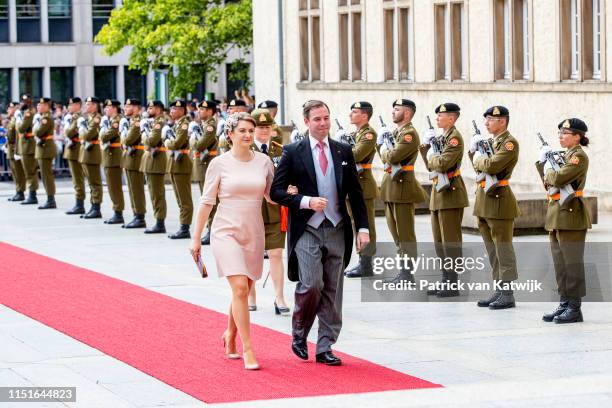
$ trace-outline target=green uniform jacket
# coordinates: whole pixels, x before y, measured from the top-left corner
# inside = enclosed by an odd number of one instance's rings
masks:
[[[120,146],[115,147],[109,146],[113,144],[120,144],[119,126],[122,116],[118,114],[114,118],[109,118],[110,126],[107,130],[100,134],[100,138],[103,148],[103,164],[105,168],[117,167],[121,167],[122,151]]]
[[[216,131],[217,123],[214,116],[201,124],[203,135],[197,142],[194,140],[191,146],[194,153],[193,162],[193,173],[192,177],[193,181],[203,181],[206,172],[211,160],[218,155],[218,144],[216,136]],[[200,157],[196,157],[196,153],[203,154],[201,153],[206,150],[211,151],[216,151],[216,155],[207,154],[203,159]]]
[[[362,164],[371,165],[376,154],[376,145],[377,135],[374,129],[368,123],[356,132],[354,137],[355,141],[355,145],[352,149],[356,165]],[[361,171],[358,171],[359,182],[362,189],[364,199],[372,199],[377,197],[378,187],[373,175],[372,168]]]
[[[543,171],[544,165],[537,162],[536,166],[545,185],[548,189],[549,186],[560,187],[571,184],[575,191],[582,191],[585,186],[589,162],[588,157],[579,144],[564,153],[566,164],[557,172],[551,169],[544,176]],[[557,200],[549,200],[546,218],[545,227],[547,231],[558,230],[584,230],[592,228],[589,210],[583,197],[575,197],[567,202],[562,208]]]
[[[264,197],[262,204],[262,216],[264,224],[273,224],[281,222],[281,218],[280,209],[278,205],[269,203]],[[272,137],[271,140],[267,154],[270,159],[276,158],[282,156],[283,150],[282,148],[272,143]],[[251,148],[253,150],[261,153],[261,151],[254,142]]]
[[[138,146],[142,147],[141,140],[140,124],[141,118],[138,114],[129,118],[129,129],[126,135],[122,138],[121,142],[124,147],[122,165],[125,170],[135,171],[139,171],[144,153],[144,149],[137,149]],[[134,149],[130,149],[129,147],[134,147]]]
[[[23,111],[23,120],[17,130],[19,137],[17,149],[17,153],[20,155],[34,155],[35,153],[36,140],[34,138],[32,132],[32,126],[33,118],[36,112],[32,107]]]
[[[284,144],[284,137],[285,135],[281,128],[274,122],[271,127],[272,129],[272,136],[271,141],[273,141],[280,144]]]
[[[35,151],[35,159],[54,159],[57,153],[57,148],[54,140],[53,139],[55,123],[50,112],[41,115],[41,119],[40,124],[34,133],[34,135],[37,141]],[[52,137],[44,141],[43,139],[48,137]]]
[[[141,165],[141,171],[146,173],[157,174],[165,174],[167,165],[167,154],[164,152],[154,150],[162,147],[161,131],[165,123],[165,121],[162,114],[159,117],[155,118],[151,131],[147,138],[145,134],[141,134],[143,144],[145,147],[145,153],[144,153]]]
[[[9,120],[7,127],[7,155],[9,160],[14,160],[14,155],[15,155],[17,139],[16,120],[13,115]]]
[[[64,158],[68,160],[79,160],[80,148],[81,144],[78,135],[78,129],[77,124],[78,120],[81,116],[80,113],[75,113],[73,114],[67,114],[72,116],[70,127],[64,129],[64,136],[68,139],[72,140],[72,143],[69,147],[67,144],[64,150]]]
[[[384,174],[381,187],[381,198],[384,202],[399,203],[419,203],[427,200],[427,194],[416,178],[414,171],[404,171],[396,182],[392,180],[391,174],[387,173]],[[381,156],[383,163],[393,165],[414,165],[418,157],[420,140],[418,133],[410,122],[393,132],[395,143],[394,149],[385,151]]]
[[[518,161],[519,155],[519,145],[516,139],[507,131],[494,138],[493,143],[493,148],[494,154],[489,158],[481,156],[473,165],[475,170],[497,176],[497,180],[510,180],[512,172]],[[479,186],[476,191],[476,198],[473,215],[478,217],[496,219],[514,219],[520,215],[517,201],[510,186],[501,186],[494,189],[487,194],[484,189]],[[470,160],[473,160],[473,154],[469,153]]]
[[[101,163],[101,151],[99,143],[99,130],[101,119],[101,115],[98,113],[88,114],[87,121],[87,131],[79,134],[82,145],[80,151],[79,162],[83,164],[100,165]],[[91,143],[93,142],[98,142],[95,144]]]
[[[170,150],[175,152],[168,161],[167,171],[172,174],[191,174],[193,170],[193,166],[191,158],[189,156],[189,152],[183,154],[179,154],[179,151],[189,149],[188,127],[190,121],[188,116],[184,116],[178,119],[174,125],[175,139],[166,141],[165,146]]]
[[[460,169],[463,156],[464,146],[463,138],[459,132],[455,127],[451,127],[444,135],[442,139],[443,146],[441,155],[432,157],[428,163],[426,155],[430,147],[429,145],[421,146],[421,153],[427,164],[428,171],[454,173]],[[450,186],[446,189],[440,192],[436,191],[435,187],[432,188],[430,203],[430,210],[434,211],[444,209],[463,208],[469,206],[466,188],[461,175],[450,178]]]

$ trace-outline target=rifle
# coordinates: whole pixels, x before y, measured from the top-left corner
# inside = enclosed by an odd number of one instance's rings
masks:
[[[395,140],[392,134],[388,129],[381,115],[379,115],[379,119],[383,130],[382,133],[383,142],[387,150],[393,150],[395,147]],[[384,163],[384,171],[390,174],[393,181],[397,181],[404,172],[402,168],[401,164],[394,164]]]
[[[482,172],[477,172],[476,182],[485,181],[484,191],[487,194],[497,187],[499,182],[497,176]],[[491,157],[494,153],[491,144],[490,140],[482,140],[477,143],[477,147],[480,154],[486,157]],[[480,135],[481,133],[477,126],[475,120],[472,121],[476,135]]]
[[[575,191],[571,184],[567,184],[560,187],[553,187],[555,186],[548,187],[545,185],[548,189],[548,195],[552,196],[558,193],[560,194],[560,198],[559,203],[562,206],[571,199],[575,197]],[[546,153],[546,159],[549,164],[554,171],[559,171],[561,167],[566,164],[565,158],[561,155],[559,151],[550,151]],[[547,142],[544,139],[539,131],[537,134],[542,146],[549,146]]]
[[[339,140],[344,143],[348,144],[352,147],[356,146],[355,145],[355,141],[352,133],[345,132],[344,129],[336,117],[335,121],[339,130],[341,134]]]
[[[438,172],[432,171],[429,175],[429,179],[432,180],[437,179],[435,186],[437,192],[441,192],[450,186],[450,181],[446,172]],[[430,147],[433,151],[434,156],[440,156],[442,152],[443,148],[440,138],[436,137],[430,141]],[[430,117],[427,115],[427,120],[430,131],[434,129],[431,123]]]
[[[291,120],[292,130],[290,136],[290,141],[293,142],[291,143],[300,141],[304,138],[304,134],[300,134],[299,130],[293,120]]]

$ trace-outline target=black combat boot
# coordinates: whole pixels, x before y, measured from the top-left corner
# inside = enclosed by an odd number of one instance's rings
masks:
[[[23,201],[25,200],[25,196],[23,191],[17,191],[15,195],[9,198],[8,197],[8,201],[14,202]]]
[[[100,203],[92,203],[91,208],[86,214],[80,216],[81,218],[86,219],[93,219],[102,218],[102,215],[100,209]]]
[[[121,211],[115,211],[112,217],[104,221],[105,224],[124,224],[124,219]]]
[[[36,196],[36,191],[30,191],[27,199],[26,200],[21,202],[21,205],[29,205],[38,204],[37,195]]]
[[[207,229],[204,235],[201,240],[201,245],[210,245],[210,229],[207,228]]]
[[[359,255],[359,259],[357,264],[354,266],[345,270],[344,273],[345,276],[351,278],[356,277],[360,277],[361,275],[361,267],[362,257],[363,256]]]
[[[562,297],[561,296],[560,302],[557,308],[552,312],[548,314],[543,315],[542,320],[546,322],[553,322],[554,318],[561,315],[567,309],[569,302],[566,298]]]
[[[401,268],[399,272],[395,277],[387,279],[384,279],[384,283],[392,283],[397,284],[402,282],[403,281],[411,282],[415,282],[414,276],[411,272],[411,268]]]
[[[559,315],[554,317],[553,322],[559,324],[572,323],[583,322],[583,316],[581,310],[581,298],[574,298],[572,299],[568,299],[568,304],[566,309]]]
[[[348,278],[354,278],[369,277],[373,276],[372,257],[370,256],[364,256],[360,255],[360,259],[357,266],[345,272],[345,276]]]
[[[456,272],[452,271],[446,271],[445,274],[445,279],[444,284],[445,282],[446,286],[435,295],[440,298],[455,297],[459,296],[460,294],[459,290],[454,288],[458,281],[458,276]]]
[[[122,227],[127,229],[140,228],[146,228],[146,225],[145,218],[144,214],[134,214],[134,216],[133,220],[129,223],[122,226]]]
[[[179,230],[175,233],[168,236],[171,239],[187,239],[191,238],[189,229],[189,225],[181,224]]]
[[[501,287],[502,285],[501,295],[495,300],[489,304],[489,309],[494,310],[513,308],[515,307],[515,300],[513,295],[513,291],[510,288],[510,282],[502,282]]]
[[[427,295],[430,296],[436,296],[439,294],[440,290],[438,289],[431,289],[427,290]],[[438,282],[446,282],[448,278],[447,277],[447,272],[445,271],[443,271],[441,281],[436,281],[436,284],[438,284]]]
[[[75,206],[71,209],[65,212],[65,214],[72,215],[83,214],[85,213],[84,200],[80,199],[76,199],[76,201]]]
[[[153,227],[145,229],[144,233],[147,234],[167,233],[166,232],[164,219],[157,219],[156,223]]]
[[[478,300],[477,305],[479,307],[489,307],[489,305],[497,300],[501,295],[501,291],[496,291],[487,299]]]
[[[38,207],[39,210],[48,209],[53,209],[57,208],[56,202],[54,198],[55,197],[51,195],[47,197],[47,201],[42,205]]]

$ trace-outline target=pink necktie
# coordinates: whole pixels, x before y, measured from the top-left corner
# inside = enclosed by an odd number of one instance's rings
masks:
[[[321,141],[319,141],[317,146],[319,147],[319,164],[322,171],[323,175],[325,175],[327,170],[328,162],[324,149],[325,144]]]

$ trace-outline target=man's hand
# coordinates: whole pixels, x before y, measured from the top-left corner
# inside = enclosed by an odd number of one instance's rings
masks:
[[[289,185],[287,189],[287,193],[291,195],[295,195],[298,194],[298,188],[296,186],[290,185]]]
[[[357,235],[357,244],[356,242],[357,250],[359,251],[367,245],[370,241],[369,233],[363,232],[359,232]]]
[[[318,211],[322,211],[326,208],[328,200],[324,198],[320,197],[312,197],[309,202],[310,208],[311,209],[318,212]]]

